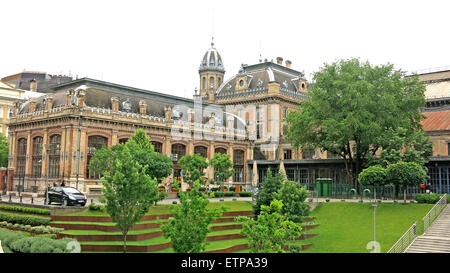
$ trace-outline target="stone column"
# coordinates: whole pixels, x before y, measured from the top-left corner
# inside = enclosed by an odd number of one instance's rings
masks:
[[[48,157],[46,147],[49,142],[48,139],[48,129],[44,129],[43,142],[42,149],[42,153],[41,153],[43,157],[41,169],[42,169],[41,176],[41,177],[45,177],[47,173],[47,163]]]
[[[119,140],[118,142],[118,130],[113,129],[112,131],[111,146],[118,144]]]
[[[31,172],[32,162],[32,156],[31,158],[32,152],[32,145],[31,130],[28,131],[27,140],[27,146],[26,157],[25,176],[26,177],[30,176]]]

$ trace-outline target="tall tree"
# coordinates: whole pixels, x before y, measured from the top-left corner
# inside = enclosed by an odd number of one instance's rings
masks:
[[[403,187],[404,193],[404,203],[406,203],[406,192],[407,186],[416,186],[420,184],[426,182],[427,176],[425,169],[417,163],[413,162],[400,162],[393,164],[389,165],[386,172],[386,177],[389,182],[395,185]]]
[[[8,167],[9,145],[8,139],[4,136],[0,134],[0,167]]]
[[[146,167],[146,174],[160,182],[165,178],[171,174],[172,170],[173,164],[170,158],[162,154],[155,152],[152,144],[146,135],[144,130],[138,129],[126,144],[118,144],[108,148],[105,146],[95,152],[95,154],[91,159],[89,163],[89,169],[103,175],[109,170],[116,159],[120,157],[124,146],[126,145],[132,155],[134,161],[138,162],[142,168]]]
[[[232,176],[234,175],[233,163],[230,158],[229,154],[216,153],[214,157],[210,160],[210,165],[215,168],[214,169],[214,175],[216,179],[220,182],[221,186],[221,191],[223,191],[223,186],[224,182]]]
[[[197,154],[192,155],[188,154],[182,157],[178,162],[178,163],[182,169],[183,173],[184,181],[192,186],[194,181],[198,181],[202,184],[204,183],[204,179],[202,178],[205,174],[203,170],[208,167],[208,163],[207,163],[205,158]]]
[[[360,62],[357,58],[348,60],[341,60],[331,64],[327,64],[318,72],[314,74],[312,89],[308,94],[308,98],[302,102],[298,110],[291,113],[287,119],[289,128],[288,133],[288,138],[295,146],[305,148],[319,148],[344,159],[347,172],[356,186],[357,178],[362,169],[368,166],[368,159],[382,149],[389,131],[396,132],[401,129],[419,131],[423,130],[420,123],[424,116],[420,113],[419,108],[425,105],[424,84],[420,82],[417,76],[405,77],[405,72],[396,69],[391,65],[372,66],[367,62]]]
[[[128,232],[148,211],[153,202],[158,199],[158,189],[156,179],[151,179],[146,173],[146,167],[142,168],[140,164],[134,160],[132,155],[127,145],[124,145],[119,157],[112,162],[110,170],[105,172],[102,178],[104,199],[106,210],[122,233],[123,239],[123,249],[126,253],[127,236]]]
[[[206,244],[205,240],[208,233],[210,231],[208,227],[214,219],[220,216],[223,209],[209,209],[207,208],[209,201],[206,195],[200,191],[200,183],[198,180],[194,182],[194,187],[189,192],[180,192],[180,206],[172,206],[171,211],[174,216],[168,220],[167,224],[162,224],[161,228],[164,233],[164,237],[170,238],[174,250],[178,253],[198,253],[204,250]]]

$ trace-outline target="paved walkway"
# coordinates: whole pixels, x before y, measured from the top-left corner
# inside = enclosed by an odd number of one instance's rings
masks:
[[[406,249],[405,253],[450,253],[450,208],[448,204],[447,207],[443,210],[441,214],[422,236],[417,237],[415,241]]]

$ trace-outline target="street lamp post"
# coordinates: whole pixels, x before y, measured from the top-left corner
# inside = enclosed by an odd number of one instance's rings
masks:
[[[373,205],[372,203],[373,211],[373,215],[374,229],[373,234],[374,238],[373,241],[376,242],[376,221],[375,216],[377,205],[375,202]]]

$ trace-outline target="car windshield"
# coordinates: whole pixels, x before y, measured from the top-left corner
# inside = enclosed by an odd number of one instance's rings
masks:
[[[64,192],[70,194],[79,194],[81,193],[77,190],[73,188],[64,188]]]

